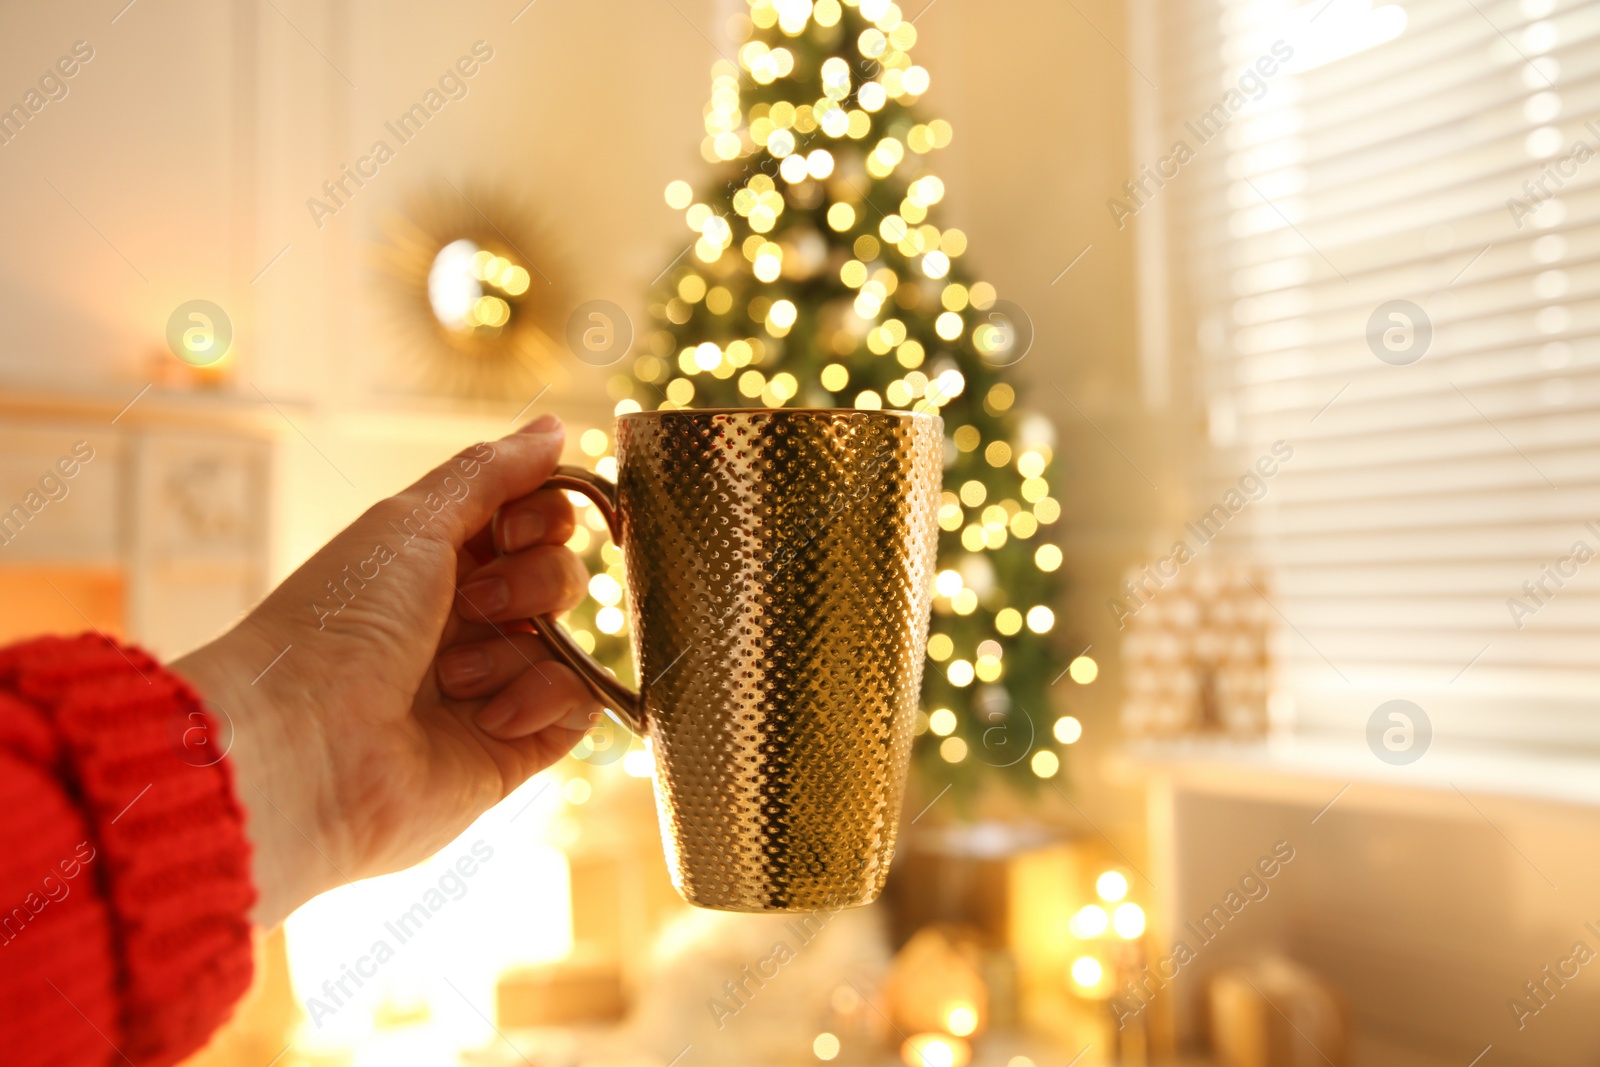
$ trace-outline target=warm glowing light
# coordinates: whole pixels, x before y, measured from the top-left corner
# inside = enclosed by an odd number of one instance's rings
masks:
[[[945,1014],[945,1030],[958,1037],[966,1037],[972,1035],[977,1028],[978,1016],[976,1009],[971,1004],[957,1003],[949,1007]]]
[[[642,749],[636,749],[625,753],[622,763],[623,769],[628,776],[638,778],[649,778],[653,772],[653,759],[650,752]]]
[[[675,209],[681,210],[687,208],[693,200],[693,193],[691,187],[686,181],[676,180],[668,184],[665,191],[665,198],[668,205]]]
[[[297,1036],[296,1046],[316,1060],[327,1050],[358,1050],[352,1063],[349,1051],[331,1053],[350,1067],[456,1062],[455,1050],[493,1041],[493,1028],[470,1004],[492,1004],[499,977],[510,967],[569,958],[572,951],[568,862],[556,847],[540,843],[565,806],[561,787],[542,777],[529,783],[499,811],[487,814],[462,835],[420,866],[338,887],[299,908],[285,925],[288,976],[295,1000],[325,999],[322,982],[355,972],[358,958],[370,954],[376,940],[399,950],[374,967],[364,961],[362,985],[347,981],[338,1010],[327,1013]],[[382,924],[443,888],[448,901],[427,921],[427,933],[400,948]],[[494,857],[473,876],[462,877],[460,870],[473,870],[471,846],[476,842],[481,856],[488,844]],[[430,1018],[416,1026],[390,1021],[424,1006]],[[391,1054],[395,1037],[414,1044],[426,1033],[428,1047]],[[447,983],[439,967],[445,952],[451,961]],[[530,901],[543,916],[526,916],[521,908]],[[449,897],[465,882],[465,903]],[[276,1049],[259,1057],[263,1066]]]
[[[1112,927],[1118,936],[1131,941],[1141,936],[1145,929],[1145,916],[1143,910],[1136,903],[1126,902],[1117,906],[1112,916]]]
[[[592,796],[592,787],[586,779],[578,777],[567,780],[561,792],[567,802],[574,805],[581,805],[587,802]]]
[[[953,569],[946,569],[936,574],[935,587],[939,595],[946,597],[952,597],[963,588],[964,582],[959,572]]]
[[[510,319],[510,305],[499,297],[491,295],[480,296],[474,303],[471,314],[474,321],[485,326],[498,327],[505,325]]]
[[[798,316],[796,305],[790,300],[785,299],[777,301],[773,304],[767,316],[768,322],[781,328],[786,329],[793,326]]]
[[[1098,676],[1098,665],[1090,656],[1083,655],[1074,659],[1069,666],[1069,674],[1073,681],[1079,684],[1087,685],[1093,682]]]
[[[825,98],[834,101],[841,101],[850,94],[850,67],[846,60],[835,56],[824,61],[820,69],[821,80]]]
[[[941,708],[931,713],[929,717],[929,729],[935,734],[942,737],[949,736],[955,730],[957,723],[956,715],[949,709]]]
[[[813,1053],[819,1060],[830,1061],[836,1058],[840,1051],[840,1042],[837,1036],[829,1032],[818,1033],[812,1042]]]
[[[474,243],[461,238],[443,247],[436,255],[429,273],[428,284],[429,301],[435,316],[442,325],[454,330],[470,332],[474,328],[473,311],[475,303],[483,294],[475,268],[476,257],[482,253]]]
[[[1041,778],[1051,778],[1057,773],[1060,767],[1059,757],[1053,752],[1047,749],[1043,749],[1035,752],[1031,758],[1030,765],[1031,769],[1035,775]]]
[[[579,441],[581,450],[588,456],[597,457],[604,454],[609,444],[609,439],[605,431],[597,429],[588,429],[583,432]]]
[[[950,657],[953,653],[954,647],[953,642],[949,636],[944,634],[932,634],[928,640],[927,653],[930,658],[938,662],[942,662]]]
[[[714,342],[705,342],[695,347],[693,351],[693,363],[699,370],[710,371],[717,367],[722,360],[722,351]]]
[[[1092,957],[1084,956],[1075,960],[1071,967],[1071,975],[1076,984],[1085,988],[1092,988],[1100,982],[1103,975],[1103,968],[1099,961]]]
[[[1051,544],[1043,544],[1035,552],[1035,564],[1041,571],[1052,572],[1058,569],[1063,561],[1063,555],[1061,550],[1058,546]]]
[[[971,1059],[971,1046],[960,1037],[937,1033],[916,1034],[907,1039],[901,1047],[902,1060],[906,1067],[966,1067]]]
[[[622,595],[622,589],[620,583],[610,575],[602,572],[592,576],[588,586],[590,595],[602,605],[609,606],[619,603]]]
[[[1057,741],[1063,744],[1073,744],[1082,737],[1082,724],[1076,717],[1068,715],[1060,718],[1054,723],[1053,734]]]
[[[791,184],[796,184],[807,179],[808,175],[807,166],[805,158],[797,154],[785,157],[780,166],[780,175]]]
[[[603,633],[610,635],[618,633],[623,627],[625,619],[622,611],[616,607],[608,606],[600,608],[596,613],[595,620],[596,628]]]
[[[1118,871],[1112,870],[1101,874],[1096,882],[1096,892],[1104,900],[1110,902],[1120,901],[1126,896],[1129,887],[1127,878]]]
[[[1020,631],[1023,625],[1023,619],[1021,613],[1014,608],[1007,607],[997,613],[995,621],[996,630],[1006,636],[1014,635]]]
[[[521,266],[511,265],[500,275],[499,285],[512,296],[520,295],[526,291],[531,280],[529,272]]]
[[[960,763],[965,759],[968,753],[968,744],[961,738],[952,736],[947,738],[941,743],[939,751],[942,758],[951,763]]]
[[[1109,918],[1105,909],[1096,904],[1089,904],[1080,909],[1069,922],[1069,933],[1080,939],[1090,939],[1102,936],[1109,927]]]
[[[1029,629],[1036,633],[1042,634],[1050,631],[1054,624],[1054,614],[1051,609],[1043,605],[1036,605],[1028,610],[1026,620]],[[1073,680],[1078,680],[1075,675]],[[1079,657],[1080,661],[1085,657]],[[1079,661],[1075,659],[1074,664]]]

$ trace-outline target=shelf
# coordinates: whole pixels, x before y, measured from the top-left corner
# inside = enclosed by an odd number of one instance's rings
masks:
[[[1254,740],[1202,737],[1128,743],[1112,759],[1111,769],[1121,777],[1181,790],[1321,807],[1339,797],[1338,803],[1380,809],[1437,807],[1459,813],[1465,808],[1459,794],[1490,796],[1587,809],[1600,809],[1600,750],[1572,747],[1562,749],[1435,742],[1419,760],[1409,766],[1392,766],[1378,760],[1359,737],[1298,735]]]

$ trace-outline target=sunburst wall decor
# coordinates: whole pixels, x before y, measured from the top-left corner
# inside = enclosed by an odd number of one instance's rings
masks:
[[[417,389],[454,396],[502,400],[531,394],[551,378],[568,299],[551,264],[557,260],[546,229],[511,199],[493,192],[461,188],[448,182],[415,195],[384,224],[385,239],[379,250],[378,266],[390,295],[402,348],[410,351],[417,365],[414,379]]]

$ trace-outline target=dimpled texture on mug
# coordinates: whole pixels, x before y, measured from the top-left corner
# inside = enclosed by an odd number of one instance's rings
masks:
[[[880,893],[892,856],[921,684],[937,545],[943,438],[940,420],[885,413],[795,412],[664,413],[618,420],[619,491],[630,593],[645,712],[655,754],[658,809],[674,884],[689,903],[726,910],[761,911],[836,908],[868,903]]]

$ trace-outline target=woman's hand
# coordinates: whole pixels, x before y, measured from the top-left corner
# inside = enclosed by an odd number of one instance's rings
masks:
[[[571,608],[581,600],[588,580],[579,559],[563,546],[573,530],[572,506],[560,490],[540,489],[558,462],[564,435],[558,420],[548,414],[514,435],[464,451],[406,490],[373,506],[296,571],[232,631],[172,665],[233,722],[236,792],[248,813],[259,899],[254,919],[270,927],[315,894],[352,880],[404,868],[432,854],[466,828],[474,818],[573,747],[601,708],[584,684],[517,620]]]

